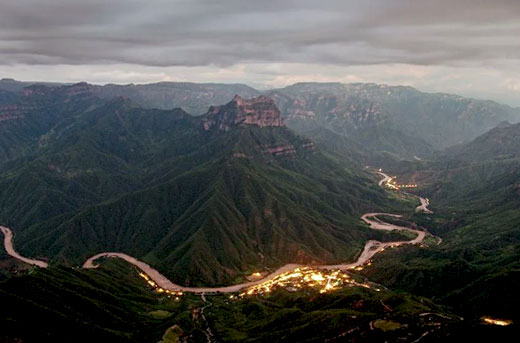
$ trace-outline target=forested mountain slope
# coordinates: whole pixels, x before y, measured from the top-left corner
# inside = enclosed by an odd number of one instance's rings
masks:
[[[80,264],[89,256],[102,251],[121,251],[145,260],[176,281],[186,284],[205,283],[210,284],[229,283],[253,267],[273,267],[290,262],[338,262],[354,258],[368,238],[382,236],[360,227],[359,217],[362,213],[389,205],[387,198],[364,170],[358,164],[347,164],[323,155],[310,140],[297,136],[286,128],[280,112],[269,98],[261,97],[251,100],[236,97],[225,106],[213,107],[204,116],[194,117],[179,109],[166,111],[140,108],[127,99],[101,100],[95,96],[95,89],[85,83],[48,89],[40,86],[24,95],[26,103],[42,101],[42,108],[70,108],[49,119],[34,106],[33,115],[17,119],[21,127],[31,126],[41,118],[48,119],[38,130],[20,136],[23,153],[7,161],[0,176],[0,219],[15,230],[17,248],[26,255],[46,257],[53,263]],[[10,133],[12,127],[1,125],[0,129]]]

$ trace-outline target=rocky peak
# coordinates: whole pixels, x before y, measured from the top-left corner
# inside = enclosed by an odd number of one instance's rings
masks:
[[[42,96],[47,95],[51,92],[50,88],[46,86],[38,84],[36,84],[24,88],[22,91],[22,95],[25,96],[29,96],[38,95]]]
[[[514,125],[509,122],[509,121],[506,120],[501,122],[496,126],[494,127],[498,129],[503,128],[507,128],[512,126]]]
[[[68,96],[89,95],[93,95],[96,90],[98,87],[87,83],[85,82],[81,82],[72,85],[66,86],[61,87],[61,90]]]
[[[35,84],[24,88],[21,95],[28,96],[47,96],[51,95],[61,97],[84,96],[89,96],[93,95],[99,86],[95,86],[84,82],[76,83],[76,84],[54,87],[42,84]]]
[[[285,122],[279,110],[272,99],[265,96],[261,96],[251,99],[244,99],[237,95],[231,101],[225,105],[219,106],[212,106],[202,118],[202,124],[205,130],[209,130],[215,127],[221,130],[228,131],[231,127],[241,125],[256,125],[260,127],[276,126],[277,127],[285,126]]]

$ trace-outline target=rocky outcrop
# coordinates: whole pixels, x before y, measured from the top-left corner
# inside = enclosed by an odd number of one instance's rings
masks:
[[[33,109],[32,107],[13,104],[14,105],[8,105],[0,107],[0,122],[14,120],[19,119],[23,119],[28,111],[29,111]]]
[[[520,110],[492,102],[465,98],[459,96],[439,93],[435,94],[423,93],[410,87],[369,84],[301,83],[283,88],[267,91],[266,94],[273,99],[291,128],[301,132],[307,132],[323,127],[340,135],[346,135],[363,145],[376,150],[391,151],[400,155],[410,157],[417,154],[426,154],[436,150],[441,150],[464,141],[470,141],[505,120],[517,123],[520,119]],[[409,144],[414,139],[418,144]]]
[[[314,142],[309,140],[305,140],[304,142],[299,144],[296,146],[292,144],[280,144],[262,145],[260,148],[261,153],[266,157],[270,156],[273,157],[288,157],[295,156],[300,149],[312,153],[316,151],[316,147]],[[238,158],[250,158],[252,157],[240,152],[233,153],[233,157]]]
[[[85,96],[85,95],[89,96],[94,94],[98,88],[101,88],[98,86],[92,85],[85,82],[81,82],[68,86],[62,87],[62,91],[69,97],[74,96]]]
[[[291,144],[287,144],[283,145],[280,145],[264,146],[262,151],[263,153],[268,155],[272,155],[276,157],[281,156],[291,156],[296,154],[296,150],[294,146]]]
[[[50,94],[51,90],[52,89],[43,85],[32,85],[25,88],[21,91],[21,94],[26,97],[38,95],[39,96],[44,96]]]
[[[281,127],[285,126],[285,122],[280,112],[272,99],[264,96],[246,100],[236,95],[231,102],[222,106],[212,106],[206,114],[201,119],[204,130],[209,130],[215,128],[226,131],[230,130],[232,127],[242,125],[256,125],[260,127]]]
[[[302,147],[304,150],[314,152],[316,149],[315,143],[314,142],[309,140],[305,143],[302,144]]]
[[[21,94],[26,97],[35,96],[47,96],[66,97],[89,96],[95,95],[96,90],[100,88],[100,86],[92,85],[85,82],[81,82],[76,84],[53,87],[37,84],[26,87],[21,91]]]

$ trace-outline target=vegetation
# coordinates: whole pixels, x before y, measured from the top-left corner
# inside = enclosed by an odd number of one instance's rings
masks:
[[[461,142],[468,141],[484,133],[503,121],[520,122],[519,110],[492,102],[465,98],[456,95],[422,93],[411,87],[370,84],[310,83],[298,83],[284,88],[268,91],[268,95],[274,98],[278,106],[287,117],[289,126],[299,132],[314,138],[313,134],[317,128],[325,128],[341,136],[345,136],[359,145],[374,151],[380,158],[382,152],[402,158],[425,157],[435,150],[443,149]]]
[[[379,256],[373,266],[365,272],[367,276],[392,288],[420,294],[454,306],[466,316],[488,316],[519,319],[517,290],[520,285],[520,193],[518,188],[520,164],[519,125],[507,126],[491,131],[464,146],[457,147],[437,156],[436,160],[417,162],[393,171],[405,179],[420,179],[423,186],[419,192],[430,197],[435,215],[418,214],[410,215],[410,220],[428,228],[430,232],[443,237],[443,243],[430,249],[420,249],[406,248]]]
[[[2,339],[15,341],[19,339],[25,342],[90,342],[94,341],[117,342],[157,342],[162,334],[174,321],[188,330],[192,327],[186,312],[188,305],[184,302],[165,301],[157,297],[128,265],[120,261],[107,261],[102,269],[94,271],[74,270],[60,267],[46,270],[35,270],[28,274],[10,278],[0,283],[0,298],[2,302],[1,315]],[[149,313],[157,310],[167,311],[174,314],[166,319],[150,316]]]
[[[50,259],[50,263],[78,266],[93,254],[105,251],[124,252],[149,263],[176,282],[188,285],[229,284],[247,269],[273,269],[287,263],[334,263],[353,260],[369,238],[384,239],[385,235],[367,229],[358,219],[363,212],[392,207],[391,203],[364,168],[321,153],[309,140],[295,135],[285,127],[231,126],[230,130],[204,130],[200,118],[192,117],[180,109],[168,111],[139,108],[126,99],[119,98],[104,102],[93,95],[92,85],[80,84],[49,89],[40,86],[23,100],[23,104],[34,103],[31,113],[37,118],[40,99],[44,99],[43,108],[67,107],[35,135],[19,135],[28,148],[16,158],[10,158],[0,174],[0,220],[15,231],[17,249],[24,255]],[[32,123],[32,118],[25,117],[24,126]]]
[[[474,137],[505,119],[515,118],[515,110],[497,104],[438,94],[423,94],[407,87],[386,87],[373,85],[301,84],[269,92],[286,114],[290,126],[315,138],[317,145],[282,126],[230,125],[225,130],[205,128],[202,120],[179,109],[162,110],[148,109],[161,101],[163,109],[172,105],[163,95],[172,92],[196,93],[204,100],[182,95],[185,109],[206,107],[209,92],[222,97],[236,90],[253,95],[257,92],[239,85],[226,88],[214,85],[172,84],[102,88],[85,84],[69,86],[33,85],[20,94],[21,84],[4,80],[0,84],[0,104],[11,112],[0,123],[0,223],[14,229],[16,247],[23,255],[48,259],[52,267],[46,270],[25,266],[0,251],[0,339],[7,341],[98,342],[208,342],[208,335],[222,342],[415,341],[464,340],[502,337],[517,330],[520,280],[520,141],[520,125],[503,124],[470,142],[426,157],[434,149]],[[331,263],[353,260],[369,238],[383,241],[407,239],[403,234],[370,230],[358,218],[371,210],[406,214],[402,219],[384,218],[399,225],[418,225],[443,238],[442,245],[430,239],[427,247],[405,246],[380,253],[361,273],[370,280],[387,286],[380,292],[354,287],[324,294],[312,291],[292,292],[280,289],[267,295],[232,299],[227,295],[170,297],[152,291],[127,263],[107,260],[99,270],[77,269],[87,257],[102,251],[122,251],[148,263],[175,282],[187,285],[222,285],[240,281],[253,271],[269,271],[288,262]],[[401,180],[421,184],[416,191],[430,198],[434,214],[415,213],[416,199],[402,193],[386,193],[364,165],[384,166]],[[482,325],[481,316],[514,320],[512,325],[503,329]],[[146,109],[125,98],[104,99],[116,94],[130,95]],[[462,124],[452,120],[462,111],[467,114]],[[300,114],[310,111],[317,115],[308,118]]]
[[[207,295],[205,301],[199,296],[186,294],[177,299],[151,291],[132,267],[121,261],[111,260],[105,262],[100,270],[74,270],[60,267],[34,271],[30,273],[12,277],[0,283],[2,339],[9,341],[21,340],[25,342],[90,342],[94,341],[127,342],[176,342],[185,338],[192,342],[207,342],[205,330],[210,327],[215,340],[225,342],[303,341],[318,342],[327,339],[350,339],[368,341],[378,341],[383,335],[389,342],[398,341],[403,337],[418,337],[424,332],[432,329],[432,320],[437,324],[436,335],[444,336],[459,320],[441,307],[426,299],[387,291],[378,292],[355,287],[323,294],[313,291],[292,293],[284,290],[277,290],[269,296],[254,296],[232,301],[226,295]],[[380,322],[400,323],[402,329],[395,328],[390,334],[369,328],[372,320],[377,327]],[[430,317],[421,313],[441,313],[445,318]],[[200,314],[203,307],[205,319]]]

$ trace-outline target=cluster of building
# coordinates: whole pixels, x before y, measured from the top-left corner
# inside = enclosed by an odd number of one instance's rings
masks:
[[[511,324],[513,322],[509,320],[507,320],[493,319],[488,317],[484,317],[482,318],[485,323],[495,325],[502,326],[506,326]]]
[[[315,290],[322,294],[328,292],[340,289],[346,287],[362,287],[378,291],[382,290],[373,284],[356,281],[349,273],[339,270],[316,269],[309,267],[300,267],[288,272],[283,273],[271,279],[248,288],[237,294],[230,295],[228,299],[233,300],[255,295],[262,296],[268,294],[277,289],[283,289],[290,292],[295,292],[303,290]],[[157,293],[164,294],[178,301],[183,294],[183,291],[174,291],[162,288],[145,273],[140,272],[139,276],[145,280],[150,287],[154,289]],[[363,269],[363,266],[357,266],[354,270],[358,271]],[[258,273],[257,278],[262,276]],[[218,294],[219,292],[213,293]]]
[[[283,273],[270,280],[251,287],[241,293],[237,296],[231,295],[230,299],[255,295],[265,295],[277,289],[284,289],[290,292],[294,292],[305,289],[313,289],[319,291],[319,293],[324,293],[336,290],[348,286],[356,286],[374,289],[377,291],[381,290],[374,287],[370,284],[355,281],[349,274],[338,270],[325,270],[315,269],[308,267],[301,267],[289,272]]]
[[[385,186],[388,188],[397,190],[405,188],[416,188],[417,186],[417,184],[397,184],[395,180],[396,180],[396,176],[392,177],[387,181],[386,180]]]

